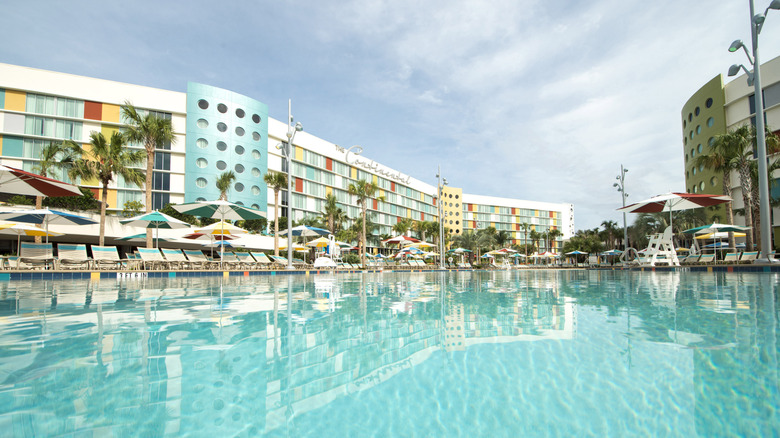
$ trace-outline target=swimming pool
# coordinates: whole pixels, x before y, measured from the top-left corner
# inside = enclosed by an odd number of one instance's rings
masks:
[[[7,436],[96,435],[139,436],[779,436],[777,274],[729,273],[570,271],[524,271],[338,274],[334,275],[0,282],[0,434]]]

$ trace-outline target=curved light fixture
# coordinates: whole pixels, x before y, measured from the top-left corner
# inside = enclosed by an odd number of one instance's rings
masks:
[[[729,52],[734,52],[740,49],[745,47],[742,41],[743,40],[736,40],[734,41],[733,41],[729,48]]]

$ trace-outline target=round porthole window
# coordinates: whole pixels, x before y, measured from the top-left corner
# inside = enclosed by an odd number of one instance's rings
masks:
[[[241,127],[236,127],[235,131],[236,135],[241,136],[243,136],[245,134],[245,130]]]
[[[205,119],[199,119],[197,122],[197,126],[202,129],[203,129],[207,128],[209,124],[207,120]]]
[[[245,150],[241,145],[237,145],[235,148],[235,153],[238,155],[243,155],[245,151]]]
[[[255,150],[252,151],[252,157],[257,160],[259,160],[261,157],[261,155],[259,151],[255,149]]]
[[[224,113],[223,114],[227,112],[227,107],[225,104],[221,103],[219,105],[218,103],[217,109],[220,113]]]
[[[261,173],[259,169],[257,168],[253,168],[251,171],[253,177],[260,177]]]
[[[218,142],[217,142],[216,146],[219,151],[226,151],[227,147],[227,145],[225,142],[221,141],[220,141]]]
[[[220,160],[221,161],[217,161],[216,166],[218,170],[225,170],[227,166],[225,162]]]
[[[252,133],[252,137],[254,141],[260,141],[261,137],[261,135],[257,132],[256,131]]]
[[[698,116],[700,113],[700,108],[698,107],[696,107],[694,111],[695,116]]]
[[[198,107],[203,110],[208,109],[209,105],[208,101],[202,99],[198,101]]]
[[[196,161],[196,163],[197,167],[202,168],[206,168],[208,165],[208,161],[204,158],[198,158]]]
[[[197,140],[196,143],[199,148],[204,149],[208,146],[208,141],[202,138],[201,138]]]
[[[712,98],[708,98],[705,103],[705,105],[708,109],[709,108],[713,105],[713,100]]]
[[[260,123],[261,121],[260,115],[254,114],[252,116],[252,121],[255,123]]]
[[[709,117],[707,121],[707,125],[708,127],[712,127],[714,124],[714,119],[713,117]]]
[[[226,132],[227,128],[227,126],[225,123],[221,122],[220,121],[217,125],[217,127],[218,131],[222,132]]]
[[[259,187],[257,186],[253,186],[251,189],[252,194],[256,196],[260,195],[261,191]]]
[[[234,167],[236,173],[243,173],[245,169],[243,165],[240,164],[236,164]]]
[[[239,183],[235,184],[235,190],[238,192],[242,192],[244,189],[244,185],[242,183]]]
[[[258,204],[252,204],[251,207],[252,208],[256,210],[259,210],[260,208]]]
[[[245,116],[245,112],[243,109],[239,108],[237,108],[235,113],[238,118],[242,118]]]
[[[197,187],[201,188],[205,188],[206,187],[208,183],[206,179],[201,177],[196,179],[196,183]]]

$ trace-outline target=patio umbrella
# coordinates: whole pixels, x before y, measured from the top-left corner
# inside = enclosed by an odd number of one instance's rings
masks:
[[[670,216],[670,226],[672,226],[672,212],[715,205],[731,201],[730,197],[723,195],[693,194],[689,193],[678,193],[674,192],[660,195],[617,209],[617,211],[633,213],[655,213],[668,211]]]
[[[743,232],[748,230],[752,228],[743,226],[715,223],[707,225],[693,228],[683,231],[684,234],[713,233],[714,232]]]
[[[41,176],[5,165],[0,165],[0,192],[23,195],[53,197],[76,196],[81,196],[82,194],[78,187],[74,185],[50,178]]]
[[[437,245],[422,241],[417,241],[419,242],[413,242],[408,244],[407,246],[409,246],[419,248],[435,248]]]
[[[140,233],[136,234],[119,238],[116,240],[125,241],[137,240],[141,240],[145,241],[146,237],[146,233]],[[166,238],[162,238],[158,237],[156,239],[159,245],[159,241],[170,241],[170,239]]]
[[[215,201],[201,201],[171,206],[176,210],[182,213],[196,216],[225,220],[251,220],[265,218],[265,213],[261,211],[249,208],[223,200],[217,200]]]
[[[321,248],[328,246],[330,242],[326,237],[320,237],[318,238],[313,240],[307,243],[306,242],[306,246],[312,247]]]
[[[17,254],[19,254],[21,236],[60,236],[64,233],[48,232],[40,228],[25,224],[7,223],[5,224],[0,224],[0,234],[15,235],[17,236]]]
[[[471,252],[473,251],[463,248],[457,248],[449,250],[446,252],[450,252],[458,254],[462,254],[467,252]]]
[[[159,236],[159,229],[189,228],[190,224],[187,223],[155,210],[149,213],[145,213],[128,219],[120,220],[120,224],[143,228],[151,229],[155,229],[155,240],[158,240]],[[153,241],[153,247],[159,246],[159,241]]]
[[[287,233],[291,231],[293,236],[311,237],[318,236],[326,236],[331,233],[327,230],[320,228],[304,225],[300,225],[287,230],[282,231],[278,234],[282,236],[287,236]]]
[[[398,236],[396,236],[382,241],[382,243],[391,244],[404,244],[405,242],[414,243],[419,242],[419,240],[414,238],[402,235]]]
[[[233,235],[248,234],[249,232],[245,229],[236,226],[230,223],[223,221],[218,222],[214,223],[207,226],[195,229],[195,233],[199,233],[217,236],[218,235]]]
[[[49,224],[72,224],[79,225],[94,224],[98,222],[89,218],[46,208],[38,210],[37,209],[29,210],[17,210],[4,212],[0,212],[0,219],[9,221],[42,224],[46,226],[44,228],[48,234]],[[46,241],[48,244],[48,236],[46,236]]]
[[[578,250],[575,250],[570,252],[564,253],[567,255],[583,255],[588,254],[587,252],[583,252]]]

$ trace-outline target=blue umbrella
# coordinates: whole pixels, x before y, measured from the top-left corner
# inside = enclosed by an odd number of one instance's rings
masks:
[[[20,222],[40,224],[44,224],[48,235],[48,227],[50,223],[57,224],[70,224],[81,225],[94,224],[99,222],[89,218],[73,214],[45,208],[38,210],[19,210],[4,212],[0,212],[0,219],[16,222]],[[45,239],[48,241],[48,237]]]

